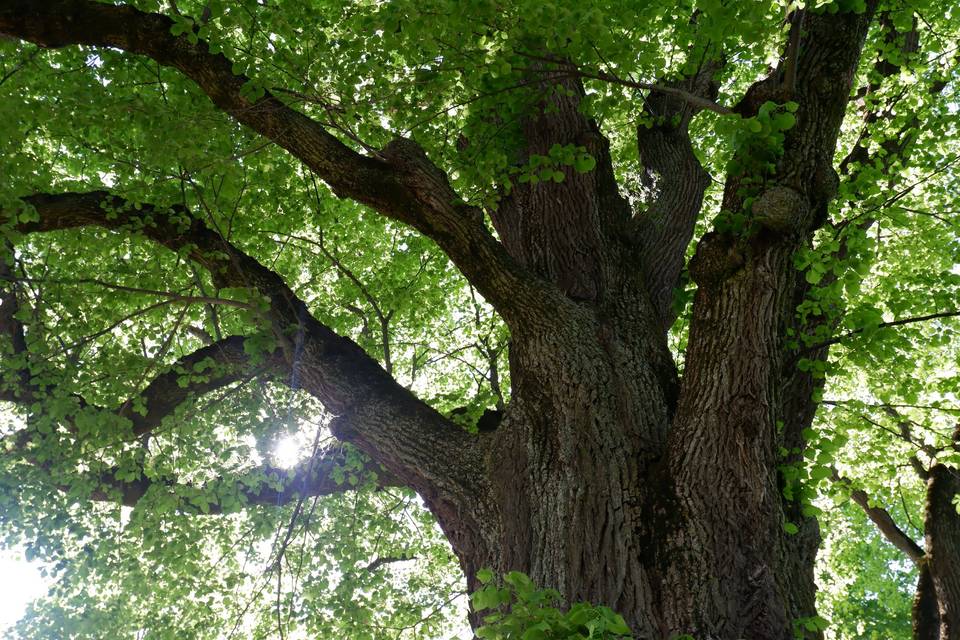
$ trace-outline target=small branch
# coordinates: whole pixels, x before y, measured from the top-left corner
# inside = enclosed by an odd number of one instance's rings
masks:
[[[223,338],[216,306],[214,305],[206,305],[208,320],[214,331],[215,339],[219,340]],[[192,277],[201,295],[206,296],[208,295],[206,291],[200,274],[195,265],[191,262],[190,266]],[[214,341],[212,337],[207,343]]]
[[[38,47],[29,54],[29,55],[19,62],[9,71],[0,78],[0,85],[2,85],[14,75],[32,61],[39,53],[42,49]]]
[[[139,436],[148,433],[160,424],[163,419],[189,398],[208,393],[240,380],[250,373],[252,362],[244,347],[245,338],[241,336],[232,336],[201,348],[173,363],[166,372],[157,376],[137,395],[143,399],[146,410],[144,415],[123,411],[132,404],[132,398],[123,404],[119,413],[132,421],[134,435]],[[203,372],[199,381],[191,381],[184,385],[181,381],[181,371],[194,372],[197,365],[202,363],[210,364]],[[279,370],[282,364],[282,355],[278,350],[268,356],[266,362],[258,365],[258,370],[263,371],[273,368]]]
[[[883,409],[888,416],[896,420],[902,439],[913,445],[924,452],[929,456],[934,457],[937,451],[931,447],[915,441],[913,437],[910,421],[892,407],[888,406]],[[927,469],[921,462],[916,454],[909,456],[909,462],[911,466],[920,478],[925,481],[930,477]]]
[[[949,311],[936,313],[923,316],[912,317],[894,321],[880,323],[875,327],[869,328],[872,330],[888,328],[937,319],[956,317],[960,317],[960,311]],[[816,351],[822,348],[836,344],[860,334],[867,330],[868,328],[858,328],[832,338],[828,340],[805,347],[802,353],[808,353]]]
[[[405,557],[399,556],[395,557],[391,556],[382,556],[371,561],[363,570],[367,572],[372,572],[387,564],[406,561],[415,559],[417,556]]]
[[[931,411],[938,411],[948,413],[960,413],[960,407],[948,406],[941,406],[925,404],[911,404],[901,403],[879,404],[869,404],[863,403],[858,400],[840,399],[825,399],[820,404],[832,406],[841,406],[849,404],[864,406],[865,407],[878,409],[887,407],[900,408],[917,409]]]
[[[598,80],[637,89],[656,92],[678,98],[693,106],[723,115],[731,115],[735,113],[732,109],[702,97],[681,89],[658,84],[639,82],[623,78],[607,72],[599,71],[587,71],[570,62],[550,57],[539,56],[524,52],[517,52],[522,56],[560,66],[572,77],[579,77]],[[553,73],[553,70],[545,69],[529,68],[525,70],[543,73]]]
[[[853,489],[851,481],[840,476],[837,470],[833,468],[832,480],[837,483],[845,485],[850,491],[850,498],[862,508],[869,519],[875,524],[882,535],[892,544],[907,555],[915,564],[919,564],[925,556],[925,551],[909,536],[898,526],[888,512],[884,509],[870,505],[869,497],[863,490]]]
[[[237,300],[207,296],[187,296],[169,291],[156,290],[115,284],[93,278],[69,279],[41,279],[12,277],[0,275],[0,280],[46,284],[69,285],[97,285],[112,290],[156,296],[164,298],[172,302],[178,302],[188,304],[198,304],[227,306],[249,310],[255,309],[252,304]]]

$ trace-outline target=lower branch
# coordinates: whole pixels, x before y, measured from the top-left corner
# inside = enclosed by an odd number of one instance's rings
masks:
[[[458,515],[466,506],[484,502],[488,495],[482,470],[483,454],[479,439],[463,431],[401,386],[357,345],[316,320],[282,277],[237,248],[181,206],[161,207],[144,203],[136,208],[122,198],[101,191],[88,193],[42,194],[23,199],[34,212],[31,222],[13,222],[14,228],[22,234],[94,226],[145,237],[172,250],[179,251],[208,270],[218,288],[236,287],[254,289],[269,302],[262,312],[270,325],[283,360],[278,363],[289,371],[283,382],[316,397],[336,417],[330,428],[336,437],[354,444],[406,485],[418,490],[437,515]],[[176,369],[157,378],[145,391],[157,408],[137,422],[137,432],[148,433],[163,413],[190,395],[178,389]],[[230,338],[202,349],[182,364],[191,366],[209,357],[235,363],[244,357],[240,339]],[[215,376],[196,383],[200,390],[224,385],[228,379]],[[464,529],[479,530],[479,523],[462,522]],[[9,212],[0,212],[0,221],[15,217]]]

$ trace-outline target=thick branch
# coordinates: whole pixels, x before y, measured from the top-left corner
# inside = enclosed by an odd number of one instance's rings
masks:
[[[897,101],[902,98],[902,94],[863,113],[861,134],[849,153],[839,164],[840,171],[848,183],[855,184],[865,169],[887,171],[898,161],[902,161],[911,141],[915,138],[915,129],[920,121],[915,117],[899,138],[893,138],[883,141],[879,151],[871,151],[868,137],[870,131],[892,116]],[[919,48],[919,36],[915,29],[903,35],[894,28],[887,15],[882,15],[879,19],[885,30],[884,41],[889,44],[899,44],[901,55],[905,58],[915,55]],[[813,335],[827,325],[833,332],[842,320],[842,310],[832,309],[830,313],[811,316],[803,322],[796,318],[794,330],[796,335]],[[876,79],[864,89],[865,95],[874,94],[881,89],[883,82],[899,74],[901,67],[879,58],[874,64]],[[812,389],[818,387],[822,383],[811,378],[811,373],[794,370],[790,381],[786,387],[790,394],[809,394]],[[825,361],[829,354],[829,347],[852,335],[847,334],[799,350],[799,354],[818,361]],[[803,273],[797,272],[794,286],[794,299],[797,306],[807,297],[812,287],[807,281]],[[831,260],[842,261],[849,257],[849,235],[841,235],[839,248],[830,255]],[[874,224],[875,218],[871,215],[865,215],[854,223],[865,232]],[[818,285],[824,289],[836,281],[837,274],[830,271]],[[933,86],[930,91],[936,94],[943,90],[943,86]]]
[[[173,67],[195,82],[221,110],[285,148],[327,182],[339,196],[353,199],[395,219],[411,225],[438,243],[479,291],[509,320],[534,307],[547,311],[556,301],[544,293],[542,283],[518,265],[485,228],[480,210],[465,204],[451,188],[444,173],[431,163],[419,145],[408,139],[397,139],[374,158],[353,151],[324,129],[320,123],[291,108],[268,92],[251,103],[241,89],[251,80],[242,75],[234,75],[231,61],[221,54],[211,54],[205,41],[191,43],[187,35],[172,36],[173,20],[163,15],[146,13],[126,5],[112,5],[86,0],[5,0],[0,3],[0,33],[54,48],[78,44],[116,48],[149,57],[163,65]]]
[[[33,196],[24,200],[38,213],[38,221],[14,224],[17,230],[24,233],[93,226],[138,233],[173,250],[188,251],[188,256],[209,270],[217,287],[251,287],[270,301],[265,313],[283,350],[290,373],[285,382],[312,395],[337,416],[330,425],[334,435],[357,446],[402,481],[417,490],[434,509],[458,509],[457,505],[472,504],[486,496],[480,469],[482,456],[478,441],[405,390],[356,344],[317,321],[281,277],[229,243],[182,207],[163,209],[147,204],[135,208],[121,198],[102,192]],[[153,391],[172,390],[173,379],[160,378]],[[230,348],[220,355],[238,355],[237,345],[228,342]],[[478,528],[477,524],[464,521],[464,526]]]
[[[718,638],[762,636],[772,624],[782,625],[786,635],[789,619],[812,614],[813,535],[790,540],[779,527],[757,528],[757,522],[778,523],[786,511],[776,481],[783,382],[781,364],[787,323],[793,314],[794,254],[809,239],[835,193],[836,181],[832,158],[875,4],[869,1],[866,13],[815,14],[806,16],[792,97],[798,105],[793,126],[785,132],[782,156],[771,173],[742,156],[726,179],[723,210],[755,217],[763,210],[776,215],[777,223],[718,228],[702,237],[688,269],[698,288],[694,302],[682,386],[668,444],[667,465],[677,491],[678,520],[684,524],[685,547],[678,551],[678,576],[706,565],[719,571],[717,579],[709,588],[690,589],[678,581],[663,588],[682,595],[664,606],[680,618],[693,611]],[[783,102],[779,77],[772,76],[750,88],[737,110],[752,117],[768,99]],[[744,611],[764,611],[765,619],[717,623],[733,605]],[[751,591],[736,592],[737,579],[747,571],[759,576]],[[773,558],[783,559],[783,547],[793,548],[776,579],[768,573]],[[745,199],[756,193],[752,206]]]
[[[806,446],[805,431],[810,425],[818,407],[815,397],[823,389],[824,378],[814,376],[815,368],[802,371],[795,366],[801,356],[814,361],[826,362],[832,342],[796,348],[791,357],[785,359],[784,380],[781,386],[780,417],[784,424],[781,434],[781,446],[794,453],[790,463],[801,460]],[[883,146],[884,153],[871,152],[865,137],[869,127],[878,125],[882,119],[891,113],[893,104],[885,102],[866,112],[863,117],[864,132],[851,153],[840,164],[840,171],[848,182],[856,181],[862,167],[891,167],[906,147],[897,141]],[[804,317],[795,314],[791,320],[793,335],[814,335],[828,327],[832,334],[842,319],[842,310],[825,306],[824,314]],[[807,299],[813,288],[801,271],[794,273],[793,294],[790,306],[795,310]],[[878,91],[883,81],[899,73],[900,68],[879,60],[873,64],[877,79],[865,90],[869,93]],[[807,22],[802,12],[794,12],[790,36],[791,49],[796,37],[802,37],[803,23]],[[789,88],[794,88],[788,77],[796,72],[795,59],[800,47],[797,42],[796,52],[786,55],[785,81]],[[840,247],[831,255],[831,260],[843,261],[849,257],[848,235],[840,237]],[[902,39],[901,52],[905,57],[913,54],[918,44],[914,36],[908,35]],[[899,42],[900,37],[886,18],[881,15],[880,22],[888,29],[884,40],[889,43]],[[837,274],[831,270],[818,285],[825,289],[837,279]],[[860,223],[866,230],[872,223],[872,219],[863,219]],[[785,509],[797,509],[790,503],[785,503]],[[804,517],[798,512],[797,518]]]
[[[870,133],[879,123],[891,118],[896,103],[906,92],[902,92],[894,98],[867,111],[863,117],[863,126],[857,141],[839,165],[841,173],[853,181],[857,179],[861,167],[873,165],[877,157],[876,152],[870,152]],[[898,31],[893,25],[888,15],[884,14],[879,20],[885,30],[884,39],[885,44],[899,47],[901,57],[905,59],[912,57],[919,51],[919,34],[914,23],[914,29],[904,34]],[[886,170],[901,156],[911,140],[915,137],[915,129],[919,122],[919,118],[913,118],[902,140],[894,138],[884,140],[880,146],[885,151],[880,164]],[[891,63],[884,59],[878,59],[874,65],[874,71],[878,79],[870,84],[862,90],[863,96],[868,97],[880,90],[883,82],[900,73],[901,65]],[[931,87],[931,93],[939,93],[943,87]]]
[[[650,121],[637,127],[637,142],[643,169],[643,181],[651,196],[646,210],[637,220],[637,232],[642,248],[646,285],[659,317],[661,328],[666,332],[676,319],[673,303],[674,290],[680,283],[680,277],[686,258],[685,254],[693,235],[705,192],[712,179],[696,157],[687,129],[689,120],[700,109],[688,100],[676,98],[669,94],[651,95],[645,102],[644,117]],[[686,92],[706,99],[716,97],[717,85],[713,78],[719,69],[720,62],[708,61],[692,76],[675,83]]]

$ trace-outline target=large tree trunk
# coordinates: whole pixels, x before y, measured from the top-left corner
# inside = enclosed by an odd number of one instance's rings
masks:
[[[544,154],[552,143],[584,145],[599,160],[595,173],[568,176],[561,185],[517,186],[492,218],[506,248],[517,261],[559,287],[568,298],[548,315],[510,322],[513,399],[487,450],[486,469],[499,519],[498,535],[463,561],[471,586],[476,567],[524,571],[542,585],[558,589],[568,601],[605,602],[624,615],[638,638],[666,638],[685,633],[700,639],[793,639],[795,622],[814,614],[813,563],[818,536],[815,522],[799,515],[799,505],[784,498],[777,474],[778,452],[785,443],[800,451],[815,410],[810,397],[818,382],[795,370],[785,351],[786,328],[793,323],[799,279],[792,257],[821,223],[837,185],[831,159],[870,16],[849,14],[844,16],[807,15],[803,34],[818,46],[800,48],[794,87],[784,87],[778,74],[754,86],[739,108],[749,117],[766,101],[795,99],[802,105],[774,176],[766,177],[754,205],[755,227],[748,233],[711,232],[701,241],[689,271],[698,287],[681,385],[663,333],[672,320],[669,293],[677,285],[683,261],[658,259],[658,251],[676,257],[690,237],[706,181],[689,147],[687,104],[651,101],[661,119],[639,137],[642,158],[661,190],[640,218],[631,218],[628,205],[617,194],[605,141],[578,109],[580,86],[570,81],[568,96],[551,98],[550,108],[526,123],[527,153]],[[742,211],[744,178],[757,176],[729,175],[723,208]],[[694,93],[710,96],[710,67],[683,86]],[[801,526],[797,536],[784,532],[786,520]]]
[[[558,589],[567,601],[603,602],[624,615],[638,638],[666,638],[685,632],[700,638],[793,638],[792,620],[814,614],[812,580],[797,585],[783,579],[796,558],[789,557],[772,460],[749,460],[748,441],[761,437],[752,429],[729,441],[723,451],[691,441],[674,443],[667,451],[662,437],[670,419],[669,405],[650,374],[623,356],[628,346],[600,322],[586,316],[575,330],[566,322],[515,346],[514,371],[523,374],[503,423],[493,435],[486,463],[499,511],[499,535],[463,559],[473,587],[471,571],[486,565],[499,571],[522,570],[540,584]],[[702,415],[715,423],[721,415],[747,426],[761,408],[733,403],[734,412],[720,407]],[[700,474],[685,474],[671,467],[670,460],[687,460]],[[533,373],[518,367],[519,362],[536,362]],[[812,573],[812,557],[806,556],[806,569]]]

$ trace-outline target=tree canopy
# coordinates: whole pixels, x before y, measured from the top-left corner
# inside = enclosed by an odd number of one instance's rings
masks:
[[[52,586],[13,630],[17,638],[67,638],[436,638],[465,633],[468,585],[456,553],[487,527],[482,509],[466,515],[457,499],[486,491],[460,469],[479,465],[477,452],[517,395],[516,327],[543,327],[602,297],[606,262],[570,270],[562,257],[586,255],[615,235],[644,234],[646,295],[683,381],[700,264],[728,259],[695,249],[707,234],[736,239],[792,232],[774,184],[799,128],[837,118],[838,142],[810,152],[833,163],[823,210],[808,212],[810,233],[789,256],[806,289],[791,302],[782,366],[806,376],[817,413],[797,444],[781,443],[775,465],[780,491],[797,509],[781,524],[788,540],[819,519],[818,614],[794,622],[801,638],[826,626],[833,638],[909,638],[919,571],[935,544],[960,544],[960,516],[932,517],[928,484],[941,472],[960,487],[960,135],[957,92],[960,15],[934,0],[611,2],[452,0],[336,1],[174,0],[0,0],[0,429],[0,543],[41,562]],[[807,81],[798,61],[818,62],[818,50],[795,44],[830,20],[862,15],[863,52],[854,62],[849,100],[809,115],[800,93],[757,91],[774,68],[786,87]],[[602,239],[534,211],[516,194],[556,194],[589,178],[610,186],[619,199],[596,210],[632,221]],[[527,145],[538,118],[568,109],[573,95],[586,126]],[[651,159],[652,137],[670,126],[691,154]],[[723,182],[740,175],[735,209]],[[656,198],[679,179],[677,201]]]

